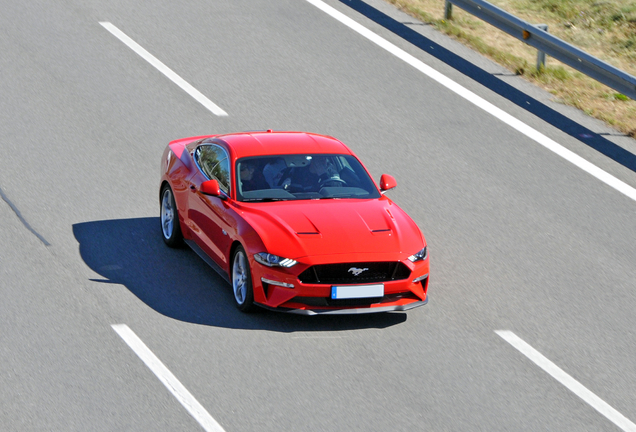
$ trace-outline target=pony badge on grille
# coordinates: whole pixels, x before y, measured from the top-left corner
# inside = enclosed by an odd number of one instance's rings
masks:
[[[349,269],[348,272],[351,272],[354,276],[358,276],[363,272],[369,269],[367,268],[357,268],[353,267]]]

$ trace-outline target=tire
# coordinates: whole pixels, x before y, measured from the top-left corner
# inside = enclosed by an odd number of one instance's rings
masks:
[[[251,312],[255,310],[251,274],[248,258],[243,247],[242,246],[238,246],[233,254],[231,272],[231,281],[235,304],[237,308],[243,312]]]
[[[164,185],[161,191],[160,212],[161,231],[164,242],[170,247],[174,248],[179,247],[183,244],[183,236],[181,230],[177,208],[172,190],[169,185]]]

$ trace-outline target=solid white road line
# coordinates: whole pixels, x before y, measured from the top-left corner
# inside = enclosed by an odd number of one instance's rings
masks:
[[[150,350],[136,334],[126,324],[119,324],[111,326],[119,335],[176,398],[206,431],[211,432],[224,432],[224,430],[214,419],[180,382]]]
[[[518,131],[615,189],[636,201],[636,190],[630,186],[606,172],[509,114],[417,59],[337,10],[320,0],[305,0],[366,38],[402,60],[455,93],[494,116]]]
[[[571,391],[624,431],[636,432],[636,425],[569,375],[523,340],[510,331],[504,330],[494,331],[506,341]]]
[[[218,116],[227,116],[228,114],[222,109],[197,90],[164,64],[125,34],[110,22],[100,22],[101,25],[117,38],[158,70],[214,114]]]

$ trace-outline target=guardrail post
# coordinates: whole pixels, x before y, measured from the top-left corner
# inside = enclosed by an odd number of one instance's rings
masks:
[[[546,60],[546,56],[545,52],[538,50],[537,55],[537,60],[536,65],[537,71],[541,71],[541,67],[545,68]],[[548,25],[546,24],[537,24],[536,27],[542,30],[547,32],[548,30]]]
[[[444,19],[447,20],[452,20],[452,4],[450,1],[446,0],[445,2]]]
[[[485,0],[445,0],[445,19],[452,20],[452,5],[457,6],[510,35],[537,49],[537,66],[539,70],[545,66],[547,54],[567,65],[610,87],[631,99],[636,100],[636,77],[615,67],[548,33],[546,25],[535,25],[520,19]]]

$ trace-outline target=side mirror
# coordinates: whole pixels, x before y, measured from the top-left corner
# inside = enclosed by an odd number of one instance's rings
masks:
[[[214,180],[208,180],[202,183],[200,187],[200,192],[204,194],[222,198],[220,187],[217,180],[213,179]]]
[[[380,184],[380,189],[384,194],[384,192],[396,187],[397,183],[394,177],[390,175],[386,174],[381,175]]]

